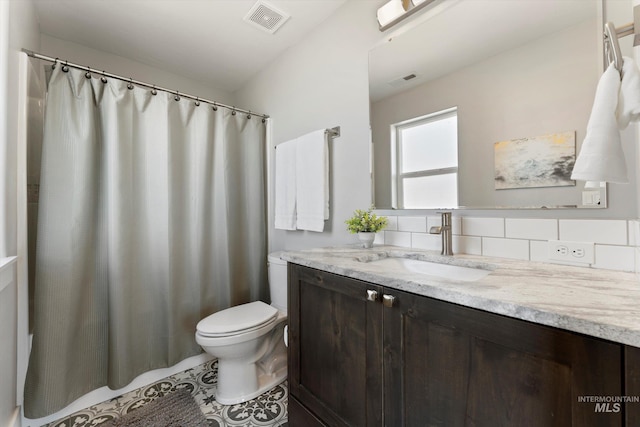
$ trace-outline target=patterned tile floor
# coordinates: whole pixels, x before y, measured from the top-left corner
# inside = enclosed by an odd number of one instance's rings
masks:
[[[244,427],[287,426],[287,409],[288,391],[286,381],[267,392],[250,401],[235,405],[221,405],[215,401],[217,378],[217,361],[213,360],[166,378],[150,385],[132,391],[115,398],[79,411],[67,417],[46,425],[46,427],[95,427],[129,412],[156,399],[176,389],[185,388],[189,390],[205,415],[211,427],[230,427],[240,426]]]

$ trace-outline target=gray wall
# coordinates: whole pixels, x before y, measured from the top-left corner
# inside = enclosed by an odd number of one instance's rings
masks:
[[[271,249],[292,249],[333,245],[356,241],[346,230],[344,222],[356,208],[368,208],[371,202],[371,183],[369,173],[369,143],[370,139],[368,103],[368,51],[381,36],[375,21],[375,11],[382,1],[350,0],[311,34],[290,49],[250,81],[237,95],[239,105],[269,114],[272,118],[272,146],[316,129],[341,126],[342,136],[334,140],[331,146],[331,177],[330,218],[323,233],[275,230],[270,222]]]
[[[90,48],[79,44],[42,34],[41,39],[41,53],[53,57],[59,57],[68,61],[89,66],[99,70],[104,69],[109,72],[160,86],[177,90],[183,93],[198,96],[230,105],[234,103],[234,97],[230,92],[223,89],[214,88],[199,82],[135,61],[116,55]],[[200,53],[194,52],[194,55]]]

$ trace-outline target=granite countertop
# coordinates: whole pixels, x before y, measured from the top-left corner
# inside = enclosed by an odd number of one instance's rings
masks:
[[[461,254],[450,257],[443,256],[436,252],[389,246],[375,246],[371,249],[352,247],[339,247],[283,252],[280,258],[286,261],[369,282],[387,287],[537,323],[580,333],[624,344],[640,347],[640,281],[636,274],[614,271]],[[409,258],[491,270],[490,274],[476,281],[461,281],[409,272],[400,266],[378,265],[374,261],[385,258]]]

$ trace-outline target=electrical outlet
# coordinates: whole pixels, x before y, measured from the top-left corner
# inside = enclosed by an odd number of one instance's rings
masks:
[[[548,243],[548,258],[551,260],[568,262],[572,263],[593,264],[594,262],[594,243],[590,242],[550,241]]]

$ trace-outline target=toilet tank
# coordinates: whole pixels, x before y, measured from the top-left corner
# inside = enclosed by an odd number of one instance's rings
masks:
[[[271,301],[271,305],[283,312],[287,313],[287,288],[288,284],[287,275],[287,262],[280,259],[280,254],[283,252],[275,252],[268,255],[268,277]]]

